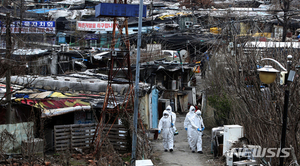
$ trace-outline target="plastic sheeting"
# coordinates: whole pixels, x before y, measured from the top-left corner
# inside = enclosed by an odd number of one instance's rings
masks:
[[[63,108],[54,109],[44,110],[42,112],[42,116],[40,117],[44,118],[49,117],[56,116],[68,113],[77,111],[90,110],[91,108],[91,106],[77,106],[73,107],[69,107]]]
[[[33,122],[23,122],[25,123],[10,124],[0,125],[0,135],[2,139],[1,142],[2,149],[1,153],[10,154],[20,154],[22,151],[22,141],[26,141],[33,138]]]
[[[60,115],[72,112],[86,110],[90,110],[91,108],[90,104],[89,102],[84,100],[67,98],[68,99],[58,99],[60,100],[52,99],[36,99],[38,100],[30,99],[16,99],[19,103],[29,105],[34,107],[39,108],[42,110],[42,118]]]

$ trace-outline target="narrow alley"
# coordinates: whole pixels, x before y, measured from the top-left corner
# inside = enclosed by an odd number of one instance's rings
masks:
[[[210,129],[206,129],[204,130],[203,141],[203,154],[196,153],[192,153],[188,145],[187,138],[187,133],[184,128],[183,124],[185,117],[185,113],[183,114],[177,114],[176,125],[177,131],[178,129],[179,134],[174,137],[174,141],[175,147],[173,152],[164,152],[162,141],[162,137],[163,136],[159,135],[157,140],[152,140],[153,152],[154,159],[153,161],[155,166],[206,166],[219,165],[216,163],[214,163],[213,159],[213,155],[211,152],[211,145],[210,141],[211,137],[211,133]]]

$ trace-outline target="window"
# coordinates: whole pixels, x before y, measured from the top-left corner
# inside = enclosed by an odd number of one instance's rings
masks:
[[[92,120],[92,112],[91,111],[87,111],[86,114],[86,120]]]
[[[164,55],[171,56],[171,53],[167,52],[164,52]]]

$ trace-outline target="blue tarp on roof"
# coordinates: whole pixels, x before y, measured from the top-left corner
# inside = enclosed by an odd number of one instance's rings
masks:
[[[38,14],[42,14],[49,13],[49,11],[58,10],[60,10],[64,8],[59,8],[47,9],[43,8],[45,9],[39,9],[27,10],[27,12],[37,13]]]

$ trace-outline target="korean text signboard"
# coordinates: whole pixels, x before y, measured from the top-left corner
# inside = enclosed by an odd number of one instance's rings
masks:
[[[20,26],[20,22],[18,21],[16,21],[11,23],[11,33],[19,33],[19,28],[21,27],[21,33],[24,34],[24,33],[29,34],[45,34],[43,33],[50,34],[55,34],[55,21],[22,21],[22,25]],[[1,30],[2,33],[6,33],[6,27],[3,22],[0,22]]]
[[[82,31],[113,31],[113,22],[106,21],[106,22],[90,21],[77,21],[76,28],[77,30]],[[117,29],[117,24],[116,26],[116,31]]]

